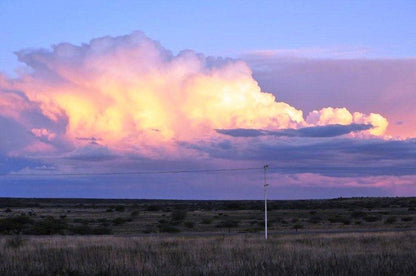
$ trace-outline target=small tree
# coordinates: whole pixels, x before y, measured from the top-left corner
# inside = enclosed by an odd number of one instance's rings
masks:
[[[296,223],[298,224],[293,225],[293,229],[297,230],[295,231],[298,232],[298,229],[303,229],[304,228],[302,224]]]

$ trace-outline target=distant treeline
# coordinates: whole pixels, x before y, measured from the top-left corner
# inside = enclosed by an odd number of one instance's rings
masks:
[[[192,211],[199,210],[260,210],[264,208],[264,201],[260,200],[164,200],[142,199],[87,199],[65,198],[0,198],[0,208],[48,208],[52,207],[63,208],[115,208],[123,206],[151,211],[167,211],[180,209]],[[302,209],[310,210],[321,209],[349,209],[364,208],[368,209],[385,208],[416,208],[416,197],[359,197],[355,198],[318,199],[310,200],[268,200],[268,209],[273,210]]]

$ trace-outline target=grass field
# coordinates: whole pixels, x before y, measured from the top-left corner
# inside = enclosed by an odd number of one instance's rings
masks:
[[[267,242],[259,236],[248,235],[203,237],[156,236],[140,237],[91,236],[63,236],[23,237],[3,236],[0,240],[0,275],[7,275],[416,275],[416,231],[394,233],[371,233],[271,236]]]
[[[263,201],[195,201],[149,200],[67,199],[30,199],[0,198],[0,275],[367,275],[416,275],[416,198],[342,198],[325,200],[269,201],[269,240],[265,241],[263,237]]]

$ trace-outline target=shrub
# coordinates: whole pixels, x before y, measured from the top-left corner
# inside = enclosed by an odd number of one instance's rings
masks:
[[[177,221],[182,221],[186,218],[187,212],[184,210],[175,210],[171,212],[171,216],[170,216],[172,221],[179,222]]]
[[[2,219],[0,219],[0,233],[7,234],[16,233],[20,233],[25,229],[31,224],[33,223],[33,220],[29,217],[25,215],[21,215],[14,217],[10,217]]]
[[[402,217],[401,220],[405,222],[408,222],[413,220],[413,218],[409,216],[410,217]]]
[[[322,221],[322,218],[318,216],[314,216],[310,218],[309,218],[308,222],[311,223],[316,224]]]
[[[112,234],[112,230],[110,228],[102,226],[95,227],[91,227],[86,225],[80,225],[78,226],[74,226],[69,229],[70,230],[72,234],[83,235],[87,235],[91,234],[96,235],[101,235]]]
[[[298,229],[302,229],[305,227],[301,224],[298,223],[294,225],[293,226],[292,228],[296,230],[297,233]]]
[[[103,226],[99,226],[92,229],[92,234],[97,235],[108,235],[112,234],[112,229],[108,227]]]
[[[367,222],[375,222],[381,220],[381,217],[377,216],[368,216],[364,217],[364,220]]]
[[[334,216],[336,217],[332,217],[328,218],[328,221],[332,223],[343,223],[345,225],[349,225],[351,222],[348,218],[340,216]]]
[[[124,212],[125,210],[125,206],[121,205],[119,205],[115,207],[114,210],[118,212]]]
[[[56,219],[50,216],[40,221],[35,222],[31,228],[27,230],[27,234],[40,235],[48,235],[60,233],[62,234],[67,227],[67,225],[65,221]]]
[[[233,228],[238,226],[240,222],[236,220],[232,220],[230,219],[228,220],[224,220],[220,222],[216,225],[216,227],[221,228]]]
[[[361,218],[366,216],[366,213],[362,211],[355,211],[351,213],[351,217],[354,218]]]
[[[247,209],[247,208],[243,202],[231,202],[224,204],[223,209],[226,210],[242,210]]]
[[[204,218],[201,220],[201,224],[211,224],[212,223],[212,219],[210,218]]]
[[[130,215],[132,216],[130,217],[137,217],[139,215],[139,211],[137,210],[133,210],[135,211],[132,211]]]
[[[120,217],[116,218],[112,220],[113,225],[121,225],[128,221],[127,219]]]
[[[148,205],[150,206],[146,206],[146,211],[158,211],[162,208],[160,206],[156,205]]]
[[[392,216],[388,217],[387,219],[385,219],[384,223],[387,224],[394,224],[397,220],[398,219],[394,216]]]
[[[78,226],[73,226],[69,228],[69,231],[73,233],[72,234],[84,235],[91,234],[92,230],[91,229],[88,225],[76,225]]]
[[[180,230],[172,225],[168,224],[159,224],[158,227],[160,232],[176,233],[181,231]]]
[[[190,221],[187,221],[184,223],[185,227],[190,228],[194,228],[194,223]]]

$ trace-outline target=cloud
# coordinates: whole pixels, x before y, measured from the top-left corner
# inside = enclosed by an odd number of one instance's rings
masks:
[[[299,58],[287,56],[266,56],[254,53],[242,57],[249,65],[253,72],[253,77],[258,81],[261,88],[274,94],[278,100],[295,103],[297,107],[308,114],[314,110],[320,110],[326,107],[344,107],[349,110],[357,111],[367,114],[373,113],[382,114],[388,121],[393,122],[401,121],[402,124],[389,124],[386,130],[387,135],[404,138],[416,137],[416,115],[414,107],[416,103],[416,58],[398,59],[366,59],[357,57],[344,59],[314,58]]]
[[[334,47],[332,48],[304,48],[282,49],[257,50],[246,52],[241,55],[243,59],[250,59],[254,57],[259,58],[272,59],[281,58],[279,59],[296,58],[303,58],[326,59],[336,59],[355,58],[359,58],[365,56],[369,52],[369,48],[359,47]]]
[[[82,161],[106,161],[116,159],[117,155],[111,151],[108,147],[99,145],[100,144],[94,143],[90,143],[82,147],[80,147],[71,152],[67,153],[64,157],[65,158]]]
[[[1,175],[6,174],[17,172],[18,172],[25,169],[31,169],[42,168],[45,164],[39,160],[32,159],[19,157],[9,156],[0,153],[0,173]]]
[[[272,136],[242,137],[240,132],[238,137],[234,137],[229,147],[220,147],[218,142],[207,142],[201,141],[195,144],[185,143],[182,146],[205,152],[212,158],[234,161],[249,161],[260,164],[270,163],[276,172],[287,174],[313,173],[335,177],[350,176],[348,177],[387,175],[415,175],[416,171],[414,166],[416,158],[416,140],[386,140],[377,138],[365,139],[354,139],[346,137],[319,138],[289,137],[283,139]]]
[[[373,135],[383,135],[385,118],[378,114],[352,113],[358,120],[346,121],[341,120],[340,111],[351,114],[346,108],[330,108],[314,111],[304,119],[303,111],[278,100],[270,93],[262,91],[247,64],[237,60],[209,57],[187,50],[174,55],[157,42],[137,31],[129,35],[97,38],[79,46],[66,43],[55,44],[52,49],[22,50],[16,53],[19,60],[27,65],[28,69],[15,80],[0,76],[0,104],[3,108],[3,116],[12,117],[29,130],[40,142],[56,148],[66,142],[68,152],[85,145],[88,141],[78,138],[97,137],[101,144],[120,154],[133,153],[154,158],[184,155],[175,146],[177,141],[196,141],[204,137],[217,135],[214,129],[262,129],[270,131],[337,124],[371,124],[376,127],[368,131]],[[36,123],[32,118],[37,114]]]
[[[266,163],[271,164],[271,175],[284,175],[288,178],[300,177],[296,185],[309,178],[314,186],[319,181],[349,179],[386,177],[414,176],[412,167],[416,159],[415,140],[393,140],[384,133],[393,127],[405,128],[412,122],[412,110],[406,105],[413,103],[413,98],[406,102],[405,117],[386,117],[376,90],[380,91],[385,105],[397,110],[401,99],[407,99],[414,88],[412,76],[414,62],[329,61],[255,56],[246,57],[247,63],[241,60],[211,57],[188,50],[174,54],[139,31],[124,36],[96,38],[82,45],[60,43],[49,49],[27,49],[16,52],[18,59],[27,66],[14,80],[0,74],[0,160],[3,172],[18,171],[42,171],[45,163],[50,170],[61,172],[130,171],[212,168],[259,167]],[[232,186],[250,197],[255,189],[250,185],[258,180],[255,175],[241,173],[219,179],[216,175],[185,177],[146,177],[147,192],[163,194],[153,183],[157,183],[168,189],[176,185],[176,192],[183,191],[184,183],[196,191],[208,183],[225,191]],[[85,183],[97,186],[95,177],[78,181],[82,191]],[[389,91],[404,92],[395,96],[384,92],[384,85],[389,86]],[[202,188],[207,194],[215,196],[212,187]],[[388,120],[403,123],[388,125]],[[128,185],[138,182],[131,177]],[[371,88],[370,97],[366,93],[366,88]],[[111,179],[112,183],[119,183],[119,179]],[[398,72],[391,71],[395,65]]]
[[[380,135],[384,134],[388,125],[388,121],[382,116],[378,114],[371,113],[367,115],[358,112],[354,112],[352,115],[346,108],[337,108],[327,107],[320,110],[315,110],[309,113],[306,119],[309,124],[315,125],[322,126],[330,124],[336,124],[347,125],[352,123],[365,124],[370,124],[373,126],[369,132],[374,135]]]
[[[219,133],[235,137],[250,137],[267,136],[290,137],[333,137],[348,134],[354,132],[359,132],[365,130],[371,129],[373,125],[359,124],[342,125],[336,124],[331,125],[319,126],[301,128],[297,129],[286,129],[275,131],[262,130],[252,129],[217,129],[216,131]]]

